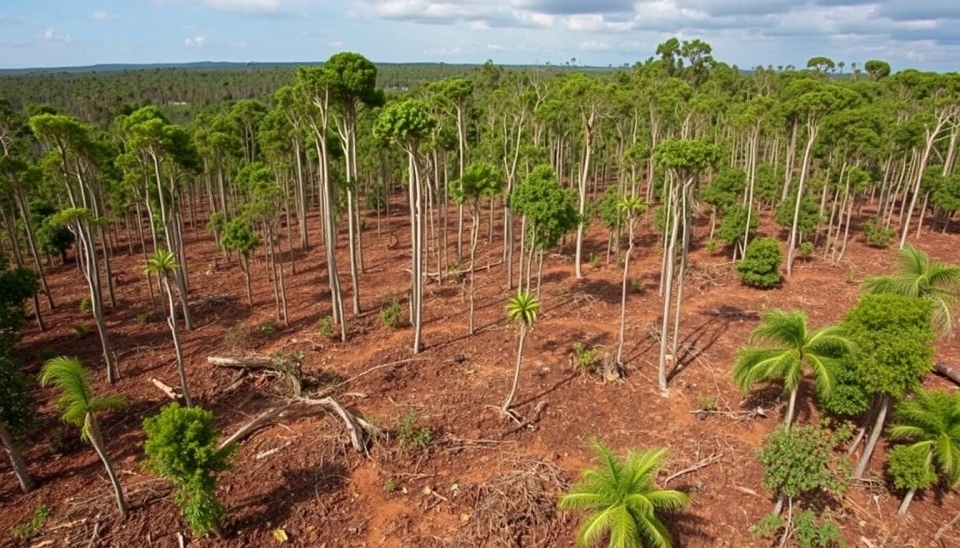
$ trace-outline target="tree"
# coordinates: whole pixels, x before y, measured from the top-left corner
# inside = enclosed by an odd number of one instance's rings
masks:
[[[95,398],[91,392],[88,372],[78,359],[60,356],[47,361],[40,372],[40,382],[42,386],[54,385],[62,391],[58,404],[62,412],[62,420],[79,428],[82,439],[90,443],[101,459],[114,490],[119,510],[122,516],[126,518],[128,511],[122,488],[116,474],[111,460],[106,451],[105,443],[96,417],[100,412],[125,406],[127,401],[120,395],[111,395]]]
[[[885,423],[890,405],[920,387],[920,378],[932,369],[934,334],[931,325],[931,301],[891,294],[864,294],[855,307],[848,310],[841,324],[847,337],[854,344],[854,351],[837,365],[852,372],[848,377],[855,385],[849,388],[861,390],[872,397],[875,413],[867,444],[854,472],[854,478],[863,477]]]
[[[657,163],[670,171],[672,178],[669,188],[664,191],[667,196],[667,218],[670,222],[665,225],[663,276],[661,286],[663,298],[663,310],[660,334],[660,350],[658,372],[658,384],[662,394],[667,395],[667,377],[666,368],[671,306],[673,302],[674,278],[676,274],[676,304],[672,354],[673,360],[677,359],[678,336],[680,317],[680,306],[690,238],[691,234],[693,195],[695,187],[701,173],[716,165],[720,158],[720,149],[715,144],[700,140],[669,140],[660,144],[654,153]],[[676,260],[679,253],[681,263],[676,267]]]
[[[751,241],[746,248],[743,260],[735,265],[736,272],[743,283],[760,288],[770,288],[781,282],[780,268],[782,261],[782,253],[778,241],[772,238],[758,238]]]
[[[880,80],[889,76],[891,69],[889,63],[881,60],[869,60],[864,63],[864,69],[870,76],[873,80]]]
[[[411,226],[412,256],[410,314],[414,332],[413,352],[419,353],[422,322],[422,306],[424,219],[423,212],[424,202],[418,162],[418,151],[420,143],[437,125],[437,121],[429,112],[429,108],[423,101],[411,99],[400,102],[390,103],[381,111],[374,125],[374,133],[376,137],[399,143],[408,154],[409,196]]]
[[[241,268],[244,275],[248,306],[253,306],[250,276],[249,257],[261,242],[246,219],[240,217],[229,221],[225,226],[221,246],[227,250],[237,251],[240,258]]]
[[[590,514],[578,530],[577,548],[595,547],[607,536],[611,548],[671,547],[673,542],[670,534],[657,514],[677,510],[689,504],[689,496],[681,491],[658,489],[655,483],[658,472],[666,457],[666,449],[658,449],[642,452],[628,451],[624,459],[617,458],[608,447],[599,441],[592,444],[599,465],[581,472],[581,481],[572,487],[570,492],[560,497],[559,507],[564,510],[588,510]]]
[[[933,306],[933,327],[940,335],[950,337],[954,336],[953,321],[953,308],[960,300],[960,266],[930,260],[927,254],[907,243],[899,252],[898,274],[894,277],[884,276],[867,278],[863,283],[862,290],[868,293],[887,293],[929,300]]]
[[[807,369],[812,372],[818,393],[828,395],[832,392],[834,384],[831,368],[836,360],[852,350],[852,346],[839,326],[826,326],[811,332],[808,329],[806,316],[800,311],[788,312],[773,310],[763,316],[761,323],[750,335],[749,344],[768,343],[769,346],[752,346],[741,350],[735,363],[733,371],[734,382],[742,391],[750,391],[757,382],[783,381],[785,391],[789,392],[789,404],[784,419],[784,428],[789,430],[793,421],[800,382]]]
[[[514,376],[511,389],[502,406],[503,413],[509,414],[518,386],[525,338],[530,327],[535,321],[541,306],[540,300],[528,292],[520,292],[508,300],[506,308],[508,320],[519,322],[519,332],[517,356]]]
[[[617,364],[622,366],[622,354],[624,342],[626,299],[627,293],[629,263],[631,254],[634,248],[634,234],[637,217],[646,209],[646,204],[641,198],[634,196],[630,196],[621,199],[618,204],[618,209],[625,213],[628,231],[628,248],[624,256],[621,295],[621,309],[617,356],[616,358]]]
[[[470,335],[474,335],[475,283],[475,254],[479,235],[481,198],[486,197],[494,197],[501,193],[503,188],[503,179],[492,164],[484,162],[473,162],[468,166],[460,179],[451,181],[449,190],[454,201],[461,206],[467,203],[471,219],[471,230],[469,271],[470,276],[468,325],[468,331]]]
[[[168,301],[168,324],[171,330],[177,362],[178,370],[185,403],[188,407],[192,405],[185,369],[184,359],[179,336],[179,330],[176,317],[177,313],[172,287],[170,283],[170,278],[175,272],[178,267],[174,255],[166,249],[158,248],[152,257],[148,259],[144,267],[144,271],[149,274],[158,275],[163,282],[163,289]]]
[[[946,480],[948,486],[952,489],[960,485],[960,394],[936,390],[932,391],[918,390],[912,399],[904,400],[898,404],[892,416],[894,423],[889,430],[889,439],[910,441],[909,447],[923,455],[922,461],[925,469],[929,469],[934,463],[938,471]],[[905,514],[918,486],[914,485],[909,488],[897,513]]]
[[[148,459],[143,463],[146,469],[172,482],[175,488],[174,499],[191,529],[199,536],[211,531],[223,539],[221,526],[226,515],[226,509],[216,496],[218,473],[230,469],[230,459],[236,448],[234,443],[218,450],[217,439],[219,434],[213,425],[213,414],[201,408],[185,408],[174,402],[163,407],[159,414],[145,419],[142,425],[147,436],[143,446]]]

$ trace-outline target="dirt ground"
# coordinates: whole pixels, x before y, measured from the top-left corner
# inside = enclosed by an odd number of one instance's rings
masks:
[[[171,500],[169,485],[142,470],[142,421],[169,401],[150,378],[177,385],[175,358],[163,311],[150,309],[141,251],[122,240],[115,250],[117,308],[107,309],[107,322],[123,376],[113,387],[106,384],[95,330],[80,338],[74,326],[94,324],[78,310],[86,289],[73,261],[50,269],[49,280],[57,309],[44,312],[51,329],[40,334],[34,323],[25,324],[21,355],[32,373],[50,356],[73,354],[94,368],[97,393],[117,392],[129,398],[128,408],[102,416],[102,426],[132,508],[128,520],[119,520],[110,485],[93,450],[57,418],[53,390],[39,389],[40,420],[25,454],[40,487],[28,495],[21,494],[6,458],[0,460],[0,546],[177,546],[179,534],[187,546],[269,546],[282,544],[274,535],[282,529],[292,546],[335,547],[571,546],[581,516],[556,512],[556,497],[592,461],[587,441],[599,437],[621,454],[628,448],[670,448],[660,480],[713,456],[714,463],[671,480],[667,486],[691,493],[692,506],[666,519],[679,547],[770,546],[747,531],[771,509],[772,494],[764,490],[755,451],[780,419],[784,404],[777,389],[742,396],[730,382],[731,363],[762,312],[773,308],[805,310],[813,327],[837,321],[854,302],[863,277],[892,271],[896,253],[852,240],[841,264],[834,266],[820,256],[797,262],[793,277],[776,289],[763,291],[740,286],[726,250],[694,248],[682,306],[680,366],[672,372],[669,397],[662,397],[656,387],[660,259],[649,218],[641,222],[629,277],[642,279],[645,291],[628,294],[624,381],[605,382],[572,366],[571,349],[575,342],[616,353],[622,271],[614,259],[605,263],[607,232],[594,222],[583,255],[600,257],[597,266],[585,262],[582,279],[575,278],[571,246],[546,258],[543,269],[542,313],[527,338],[516,408],[521,417],[540,420],[519,430],[496,410],[510,388],[518,331],[505,317],[505,272],[498,233],[488,243],[485,222],[478,251],[476,334],[468,337],[464,284],[429,282],[424,295],[423,351],[413,356],[411,327],[385,327],[377,313],[392,293],[406,306],[410,263],[408,224],[397,196],[397,213],[384,219],[378,234],[376,217],[366,218],[360,316],[349,314],[350,287],[345,237],[341,237],[340,269],[351,339],[341,344],[318,333],[318,321],[331,313],[317,219],[311,219],[312,250],[296,253],[296,274],[285,264],[289,326],[276,320],[273,291],[263,259],[253,261],[254,306],[248,308],[238,262],[225,262],[200,221],[185,234],[195,329],[182,335],[191,391],[199,404],[213,411],[217,425],[226,435],[278,402],[276,376],[252,374],[239,381],[237,371],[208,365],[208,355],[302,355],[303,371],[332,386],[379,365],[390,364],[343,384],[333,392],[338,401],[373,423],[392,430],[415,412],[417,428],[430,430],[426,449],[393,436],[377,439],[367,457],[354,451],[341,421],[317,408],[297,407],[241,443],[232,470],[221,477],[221,496],[229,510],[226,540],[192,537]],[[917,496],[906,518],[894,516],[900,499],[884,486],[882,446],[872,462],[869,481],[851,486],[827,511],[852,547],[960,546],[960,523],[936,534],[960,509],[960,494],[929,491]],[[958,235],[924,232],[916,243],[935,258],[957,261]],[[10,531],[44,505],[50,516],[32,539],[16,542]],[[798,421],[815,422],[810,386],[804,387]],[[937,359],[956,363],[958,342],[938,342]],[[709,226],[699,223],[695,241],[705,242]],[[721,412],[699,416],[695,411],[711,403]],[[931,374],[927,385],[955,389]],[[762,233],[777,236],[776,228],[765,223]],[[433,255],[426,271],[438,270]],[[749,413],[759,405],[767,417]]]

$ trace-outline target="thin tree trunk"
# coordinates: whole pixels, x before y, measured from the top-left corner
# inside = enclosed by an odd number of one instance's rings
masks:
[[[25,493],[32,491],[36,486],[35,482],[29,473],[25,462],[15,439],[4,423],[0,420],[0,439],[8,456],[14,472],[18,479],[22,491]]]
[[[900,515],[905,515],[914,497],[916,492],[916,488],[911,488],[905,495],[898,509],[897,514]]]
[[[889,406],[889,397],[885,395],[880,395],[881,401],[876,420],[873,427],[865,449],[854,472],[853,479],[861,479],[866,471],[880,435],[882,431]]]
[[[179,331],[176,319],[176,307],[170,283],[166,273],[163,273],[163,278],[164,288],[167,294],[168,299],[169,311],[168,324],[171,330],[172,337],[175,351],[179,377],[186,407],[192,407],[192,401],[188,387],[183,354],[179,336]]]
[[[86,419],[90,442],[104,465],[106,472],[115,492],[118,508],[123,518],[127,518],[128,510],[123,491],[115,472],[111,461],[105,450],[102,435],[100,431],[99,426],[94,416],[88,413]]]
[[[507,413],[512,405],[518,387],[521,369],[522,356],[525,338],[527,330],[527,325],[521,320],[515,372],[511,389],[501,409],[506,413]]]

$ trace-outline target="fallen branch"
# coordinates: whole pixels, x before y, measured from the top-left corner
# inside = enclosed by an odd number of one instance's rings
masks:
[[[169,399],[176,401],[183,397],[182,396],[182,390],[179,386],[175,388],[163,382],[158,379],[152,377],[150,380],[154,385],[166,394]]]
[[[248,357],[250,358],[238,357],[208,356],[207,362],[218,367],[247,370],[249,371],[268,370],[277,370],[278,362],[272,358],[258,357]]]
[[[330,397],[318,398],[320,399],[308,398],[300,398],[294,402],[310,405],[319,405],[327,408],[335,412],[343,421],[347,429],[350,436],[351,442],[355,450],[366,453],[368,446],[370,434],[376,430],[376,428],[361,418],[349,412],[335,400]]]
[[[279,415],[290,407],[295,402],[289,401],[281,405],[272,408],[262,413],[243,426],[233,434],[220,443],[219,450],[233,443],[241,441],[258,429],[266,425],[266,423]]]
[[[935,372],[957,384],[960,385],[960,368],[951,367],[941,362],[936,362],[934,365]]]
[[[533,418],[525,420],[512,429],[501,434],[502,438],[534,425],[540,421],[542,413],[547,404],[546,400],[539,402],[535,408],[535,414]]]
[[[710,456],[687,468],[683,469],[668,476],[663,482],[664,486],[672,480],[687,474],[704,468],[719,461],[723,457],[723,453],[718,453]]]
[[[946,533],[946,531],[956,524],[960,518],[960,512],[958,512],[950,521],[939,528],[934,536],[933,540],[936,542]]]
[[[320,395],[325,396],[342,387],[360,378],[377,370],[389,367],[393,367],[399,365],[411,362],[421,358],[409,358],[372,367],[354,376],[345,380],[322,391]]]

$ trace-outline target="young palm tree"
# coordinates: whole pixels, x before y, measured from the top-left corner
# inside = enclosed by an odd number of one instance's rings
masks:
[[[733,369],[734,381],[742,391],[749,391],[757,382],[783,381],[785,390],[790,393],[788,408],[784,421],[785,427],[789,429],[794,417],[799,385],[806,368],[812,370],[818,392],[829,397],[835,382],[829,367],[831,363],[851,350],[851,344],[838,326],[826,326],[812,332],[808,331],[806,316],[801,311],[788,312],[773,310],[764,315],[759,326],[751,333],[749,340],[750,345],[766,342],[771,346],[745,348],[741,350]]]
[[[925,448],[927,452],[927,465],[936,464],[937,471],[947,479],[947,483],[952,490],[960,484],[960,394],[949,394],[943,391],[929,391],[919,390],[912,399],[902,401],[897,407],[893,415],[895,423],[889,430],[890,438],[894,440],[909,440],[913,442],[912,447]],[[905,513],[917,489],[910,489],[905,496],[898,511],[899,515]]]
[[[679,491],[658,489],[655,484],[656,475],[666,455],[666,449],[658,449],[640,453],[629,450],[624,460],[617,458],[608,447],[597,441],[592,446],[596,452],[599,463],[597,467],[582,471],[582,480],[558,501],[562,510],[584,509],[592,512],[578,530],[577,548],[594,547],[605,537],[609,538],[609,547],[628,548],[652,547],[667,548],[672,546],[671,535],[657,516],[657,512],[677,510],[690,503],[688,495]]]
[[[525,338],[530,325],[535,321],[540,308],[540,301],[529,292],[521,292],[509,299],[506,307],[508,319],[519,322],[520,328],[515,373],[511,390],[502,407],[503,412],[508,414],[518,387],[523,349]]]
[[[175,256],[169,251],[159,247],[152,257],[148,258],[143,270],[149,274],[157,274],[162,281],[163,290],[167,297],[169,307],[168,324],[171,330],[177,362],[179,376],[186,406],[191,407],[192,403],[187,383],[183,354],[180,342],[178,326],[176,316],[177,312],[172,288],[170,282],[170,277],[174,275],[179,266],[176,262]]]
[[[928,299],[933,302],[933,322],[935,330],[948,337],[953,336],[953,308],[960,300],[960,266],[930,260],[928,255],[908,244],[900,252],[900,261],[897,277],[884,276],[869,278],[863,282],[862,289],[869,293],[892,293],[912,297]]]
[[[95,399],[90,390],[88,373],[78,359],[60,356],[45,362],[40,374],[41,386],[56,385],[62,392],[58,404],[63,412],[62,419],[66,422],[80,428],[81,438],[91,444],[104,464],[107,474],[114,489],[120,513],[125,518],[128,512],[122,489],[110,459],[106,452],[103,438],[96,417],[99,412],[124,406],[127,402],[121,395],[110,395]]]

